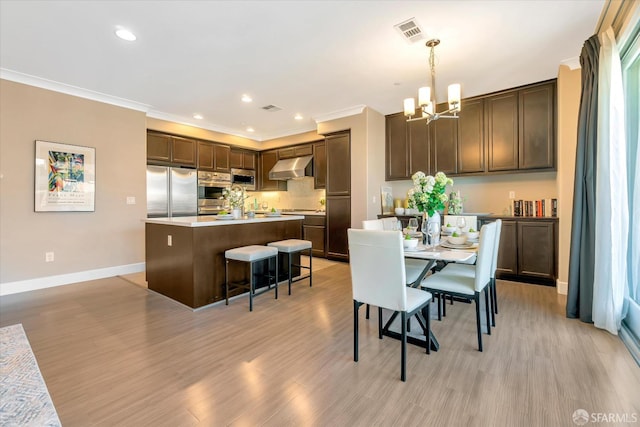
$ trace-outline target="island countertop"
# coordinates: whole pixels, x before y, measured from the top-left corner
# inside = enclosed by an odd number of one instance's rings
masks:
[[[298,220],[303,220],[305,216],[297,215],[285,215],[268,217],[263,215],[257,215],[253,218],[244,217],[240,219],[232,219],[226,220],[218,219],[213,215],[207,215],[203,216],[174,217],[168,218],[148,218],[144,220],[144,222],[154,224],[170,225],[186,227],[201,227],[218,226],[231,225],[287,221]]]

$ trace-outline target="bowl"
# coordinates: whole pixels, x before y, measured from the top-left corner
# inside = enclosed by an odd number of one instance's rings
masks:
[[[403,215],[405,213],[405,209],[401,207],[396,207],[394,211],[396,215]]]
[[[477,231],[472,231],[474,232],[467,231],[466,234],[467,239],[478,239],[479,237],[479,232]]]
[[[418,239],[416,238],[413,238],[409,239],[404,239],[403,242],[403,247],[406,249],[414,249],[417,247],[418,243]]]
[[[467,239],[467,236],[465,235],[461,235],[463,236],[456,236],[458,237],[451,236],[446,237],[451,244],[460,245],[465,243]]]
[[[450,234],[457,230],[457,227],[452,226],[448,226],[444,225],[446,226],[442,226],[442,230],[445,234],[446,233]]]

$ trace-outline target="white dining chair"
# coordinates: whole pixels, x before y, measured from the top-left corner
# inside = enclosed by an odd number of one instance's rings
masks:
[[[468,271],[456,272],[452,269],[447,270],[448,266],[439,272],[423,279],[420,286],[432,293],[436,293],[474,300],[476,311],[477,334],[479,351],[483,351],[480,311],[480,295],[484,290],[487,332],[491,335],[490,314],[491,309],[489,300],[490,284],[490,270],[492,266],[493,249],[495,242],[496,223],[492,222],[481,227],[477,260],[473,274],[468,274]]]
[[[406,286],[406,277],[404,265],[404,258],[401,233],[388,231],[372,230],[348,229],[348,237],[350,266],[354,308],[354,361],[358,362],[358,343],[359,339],[358,322],[359,307],[364,304],[378,306],[378,320],[379,338],[382,339],[382,308],[400,312],[401,316],[401,380],[406,382],[406,364],[407,320],[416,314],[424,316],[423,322],[419,322],[427,339],[430,337],[430,304],[432,297],[429,292],[419,289]],[[426,353],[430,352],[430,346],[426,345]]]
[[[495,314],[498,314],[497,302],[496,279],[497,261],[499,250],[501,233],[502,221],[500,218],[495,221],[496,226],[494,244],[492,255],[492,259],[490,271],[490,294],[492,311],[491,309],[491,325],[495,327]],[[472,277],[475,275],[475,266],[471,265],[457,264],[453,263],[446,266],[442,271],[460,274],[466,274]]]

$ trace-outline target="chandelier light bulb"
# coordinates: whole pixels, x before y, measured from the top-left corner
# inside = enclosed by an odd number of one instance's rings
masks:
[[[404,100],[404,115],[408,117],[414,116],[415,112],[415,102],[414,98],[407,98],[405,99]]]
[[[422,107],[429,105],[431,102],[431,88],[429,87],[421,87],[418,92],[419,106]]]

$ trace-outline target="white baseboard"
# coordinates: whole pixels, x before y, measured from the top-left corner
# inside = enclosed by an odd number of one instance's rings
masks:
[[[141,272],[145,270],[145,263],[139,263],[110,267],[66,274],[51,276],[19,281],[0,283],[0,296],[59,286],[86,281],[99,279],[121,275]]]
[[[567,295],[568,293],[568,282],[557,280],[556,283],[557,292],[558,294]]]

